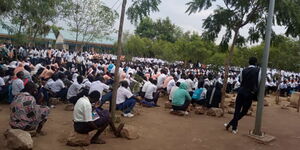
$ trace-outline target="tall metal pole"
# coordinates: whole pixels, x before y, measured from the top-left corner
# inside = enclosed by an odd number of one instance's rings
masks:
[[[116,101],[117,91],[119,84],[119,80],[120,76],[119,73],[119,69],[121,61],[122,49],[122,41],[123,27],[125,15],[125,12],[127,0],[123,0],[121,14],[119,27],[118,36],[117,54],[117,61],[115,65],[114,80],[113,89],[111,105],[111,116],[113,121],[115,121]]]
[[[269,57],[269,53],[271,38],[272,28],[273,18],[274,12],[275,0],[270,0],[269,7],[269,8],[266,31],[265,44],[265,45],[262,62],[261,71],[261,77],[259,91],[258,98],[258,102],[256,116],[255,125],[255,129],[253,130],[253,134],[258,136],[262,136],[261,127],[262,122],[262,118],[264,103],[264,98],[266,77],[268,62]]]

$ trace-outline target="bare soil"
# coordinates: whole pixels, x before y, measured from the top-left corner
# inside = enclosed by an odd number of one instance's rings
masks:
[[[216,118],[204,115],[197,115],[192,112],[187,116],[182,117],[171,115],[168,109],[162,107],[167,98],[160,98],[161,107],[155,108],[142,108],[138,106],[141,114],[129,119],[125,118],[120,118],[124,123],[135,126],[138,130],[140,138],[136,140],[129,140],[121,138],[115,138],[107,131],[100,136],[108,143],[103,145],[92,145],[85,147],[71,147],[66,145],[66,140],[69,134],[73,130],[72,121],[72,112],[63,110],[66,105],[62,104],[51,110],[48,122],[45,124],[44,131],[48,134],[45,136],[34,137],[34,149],[37,150],[121,150],[300,150],[300,114],[295,111],[297,110],[292,108],[286,109],[281,109],[280,105],[274,104],[274,96],[265,98],[272,104],[264,109],[263,122],[263,131],[276,137],[276,141],[266,145],[258,143],[246,136],[254,126],[255,117],[251,116],[247,116],[239,122],[239,133],[236,135],[232,134],[224,129],[223,124],[231,119],[232,115],[227,114],[221,118]],[[9,127],[8,123],[9,119],[9,105],[0,105],[2,110],[0,113],[0,138],[0,150],[5,149],[3,133]]]

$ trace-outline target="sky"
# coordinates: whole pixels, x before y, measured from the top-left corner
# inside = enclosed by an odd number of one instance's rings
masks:
[[[159,7],[159,12],[152,13],[150,17],[155,20],[160,18],[164,18],[169,17],[172,22],[173,23],[180,27],[185,31],[194,31],[200,34],[203,32],[202,26],[203,20],[209,16],[211,14],[212,14],[215,7],[213,7],[207,10],[204,10],[199,13],[189,15],[185,12],[188,8],[189,7],[185,4],[191,0],[161,0],[162,2]],[[116,11],[119,13],[121,12],[121,8],[122,0],[103,0],[103,1],[107,6],[117,10]],[[126,19],[124,23],[124,30],[130,31],[132,33],[134,32],[135,28],[136,27],[129,22],[126,17]],[[285,32],[285,28],[277,26],[274,26],[273,29],[277,34],[282,34]],[[240,31],[241,35],[245,36],[249,35],[247,33],[250,26],[246,26]],[[218,40],[217,38],[216,43],[220,43],[223,33],[224,35],[224,30],[222,30],[220,34]],[[219,0],[215,3],[218,5],[223,5],[223,0]],[[128,0],[127,7],[131,5],[131,0]],[[117,30],[119,24],[118,20],[115,25]]]

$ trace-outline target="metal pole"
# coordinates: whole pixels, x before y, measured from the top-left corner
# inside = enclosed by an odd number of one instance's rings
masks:
[[[258,102],[256,116],[255,125],[255,129],[253,130],[253,134],[255,135],[262,136],[261,128],[262,120],[262,116],[264,104],[264,100],[265,86],[267,69],[269,56],[270,42],[271,41],[272,25],[274,12],[275,0],[270,0],[269,7],[268,17],[267,21],[266,34],[265,41],[265,45],[262,62],[261,71],[261,77],[259,91],[258,98]]]

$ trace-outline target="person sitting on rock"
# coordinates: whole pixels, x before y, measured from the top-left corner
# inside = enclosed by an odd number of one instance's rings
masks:
[[[83,78],[82,76],[78,76],[77,79],[77,81],[72,84],[68,90],[67,95],[67,97],[68,101],[75,105],[78,99],[80,98],[79,95],[81,91],[82,86],[81,83],[83,82]]]
[[[124,80],[120,82],[120,86],[117,91],[117,97],[116,102],[117,110],[119,110],[123,111],[123,115],[124,117],[128,117],[130,118],[134,116],[131,112],[133,109],[136,103],[136,99],[132,93],[132,92],[128,90],[128,86],[129,86],[128,82]]]
[[[123,129],[124,125],[123,123],[119,125],[118,129],[117,130],[109,114],[109,111],[105,110],[99,109],[97,105],[99,105],[100,92],[98,91],[92,91],[88,96],[84,96],[79,99],[76,103],[74,107],[73,115],[74,119],[74,128],[75,132],[82,134],[87,134],[93,130],[97,130],[96,134],[92,137],[91,142],[93,144],[106,144],[104,143],[106,142],[99,138],[100,135],[106,128],[109,124],[116,137],[120,137],[120,131]],[[92,103],[96,103],[94,108],[93,110]]]
[[[11,128],[16,129],[21,129],[27,131],[31,131],[36,130],[37,135],[38,134],[44,134],[46,133],[40,131],[47,120],[47,119],[49,112],[49,108],[45,106],[41,106],[36,104],[36,101],[33,95],[37,92],[37,88],[35,84],[32,82],[28,82],[25,86],[25,87],[21,92],[20,94],[16,95],[16,96],[10,107],[11,112],[10,117],[10,123]]]
[[[188,114],[187,110],[190,104],[192,98],[191,97],[188,91],[187,90],[187,83],[183,82],[181,83],[180,84],[179,89],[177,89],[174,93],[172,97],[172,107],[173,111],[171,112],[177,112],[184,111],[184,114],[187,115],[188,115]]]

